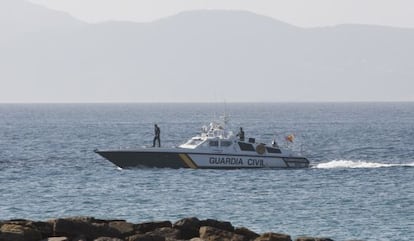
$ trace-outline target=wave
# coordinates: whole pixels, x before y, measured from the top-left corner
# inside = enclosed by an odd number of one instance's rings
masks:
[[[341,160],[335,160],[328,162],[324,163],[320,163],[313,166],[313,168],[323,169],[344,168],[377,168],[396,167],[414,167],[414,163],[399,164],[393,163],[395,164],[384,163],[382,163],[363,161]]]

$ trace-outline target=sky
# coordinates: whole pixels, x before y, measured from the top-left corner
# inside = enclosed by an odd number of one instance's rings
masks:
[[[328,26],[349,23],[381,25],[408,28],[414,28],[414,1],[410,0],[30,0],[30,1],[41,4],[50,8],[67,12],[75,17],[88,22],[99,22],[111,20],[122,20],[140,22],[148,22],[184,11],[199,9],[223,9],[246,10],[277,19],[297,26],[308,27]]]

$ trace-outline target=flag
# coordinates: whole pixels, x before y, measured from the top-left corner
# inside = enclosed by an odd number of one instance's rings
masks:
[[[293,143],[294,139],[294,135],[292,134],[288,135],[285,137],[285,139],[288,143],[289,142]]]

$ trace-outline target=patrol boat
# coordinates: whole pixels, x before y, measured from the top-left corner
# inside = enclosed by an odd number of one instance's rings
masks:
[[[309,162],[307,158],[296,154],[289,150],[280,148],[275,142],[270,145],[258,142],[253,138],[249,138],[245,141],[240,139],[230,131],[225,130],[225,125],[213,121],[208,127],[204,126],[200,134],[192,138],[185,143],[177,147],[167,148],[145,148],[121,150],[96,150],[94,151],[120,168],[146,167],[147,168],[190,168],[195,169],[199,168],[208,169],[230,169],[253,168],[305,168],[309,167]]]

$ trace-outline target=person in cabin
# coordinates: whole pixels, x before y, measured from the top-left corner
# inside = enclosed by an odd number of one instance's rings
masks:
[[[160,129],[156,123],[154,126],[154,137],[153,142],[153,146],[154,148],[157,140],[158,143],[158,147],[160,147]]]
[[[273,139],[271,144],[272,146],[273,147],[278,148],[279,147],[278,144],[275,139]]]
[[[245,139],[245,134],[242,127],[240,127],[240,131],[239,132],[236,136],[238,136],[240,140],[240,141],[244,141]]]

